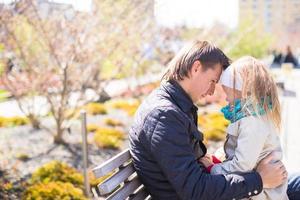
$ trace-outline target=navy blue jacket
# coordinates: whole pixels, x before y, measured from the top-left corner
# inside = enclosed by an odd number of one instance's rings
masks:
[[[141,105],[136,113],[134,122],[130,130],[130,151],[133,158],[133,162],[139,177],[151,195],[153,199],[170,200],[182,199],[187,200],[220,200],[239,199],[251,196],[255,190],[260,193],[262,190],[262,181],[260,176],[257,172],[253,172],[244,174],[216,175],[207,174],[204,169],[196,160],[206,154],[206,148],[202,142],[203,138],[202,134],[197,130],[197,109],[190,98],[176,81],[171,81],[160,84],[162,85],[150,94]]]

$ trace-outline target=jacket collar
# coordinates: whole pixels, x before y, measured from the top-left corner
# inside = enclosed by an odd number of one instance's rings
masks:
[[[183,111],[188,113],[193,112],[197,112],[198,108],[194,105],[192,100],[190,97],[179,84],[179,83],[174,80],[170,80],[165,83],[162,84],[162,88],[168,93],[175,102]]]

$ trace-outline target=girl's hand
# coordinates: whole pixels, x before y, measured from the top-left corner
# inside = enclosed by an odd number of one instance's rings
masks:
[[[212,160],[212,157],[210,156],[205,155],[205,156],[199,159],[199,163],[200,162],[207,168],[214,164]]]

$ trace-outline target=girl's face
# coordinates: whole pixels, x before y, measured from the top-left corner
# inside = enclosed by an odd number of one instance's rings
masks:
[[[223,89],[226,94],[226,101],[231,104],[233,104],[235,99],[240,99],[242,98],[242,94],[241,91],[227,87],[227,86],[222,85],[222,87]]]

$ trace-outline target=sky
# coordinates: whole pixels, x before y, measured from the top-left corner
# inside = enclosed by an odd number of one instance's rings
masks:
[[[216,20],[232,28],[237,26],[238,20],[238,0],[155,0],[155,15],[158,21],[161,25],[172,26],[180,24],[185,24],[188,26],[199,27],[208,26],[212,25]]]
[[[223,23],[231,28],[237,27],[238,19],[238,0],[155,0],[155,16],[157,20],[160,25],[168,26],[185,25],[193,27],[209,27],[216,21]],[[51,1],[61,3],[68,3],[73,5],[76,10],[83,11],[90,11],[92,4],[92,0],[48,0]],[[9,2],[13,0],[0,0],[0,2]]]
[[[92,2],[94,0],[44,0],[46,1],[58,3],[62,3],[69,4],[73,5],[74,9],[78,10],[79,11],[89,12],[91,10]],[[9,3],[15,0],[0,0],[0,3]]]
[[[75,10],[83,11],[87,12],[91,10],[92,2],[92,0],[49,0],[51,3],[51,1],[59,3],[67,3],[72,4]]]

